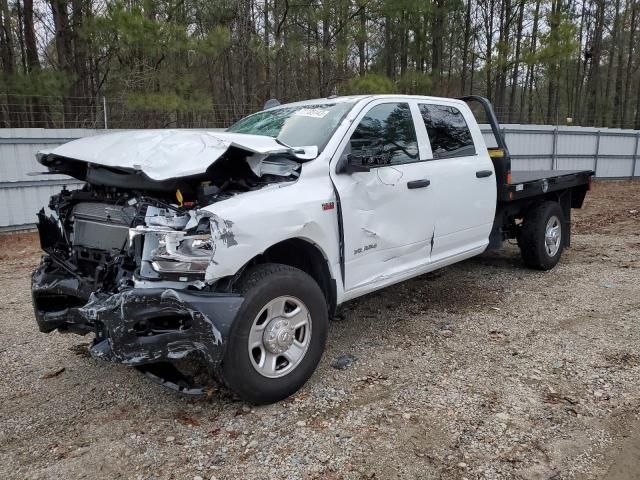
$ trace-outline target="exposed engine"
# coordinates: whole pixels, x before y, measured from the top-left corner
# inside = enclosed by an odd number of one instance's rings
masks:
[[[292,181],[298,177],[299,164],[287,158],[253,161],[250,157],[243,161],[236,156],[230,155],[219,160],[203,175],[166,182],[155,182],[131,172],[116,172],[111,168],[88,164],[83,175],[77,175],[91,180],[80,190],[71,191],[64,189],[50,199],[49,208],[55,215],[46,215],[43,209],[39,214],[39,225],[42,248],[57,266],[89,283],[92,291],[107,291],[114,292],[123,287],[131,286],[134,275],[144,280],[157,280],[194,281],[201,280],[210,257],[207,241],[210,231],[208,218],[196,219],[194,212],[201,208],[274,183]],[[145,189],[125,188],[125,185],[143,186]]]

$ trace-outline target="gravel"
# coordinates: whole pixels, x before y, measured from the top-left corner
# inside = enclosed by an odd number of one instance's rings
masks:
[[[339,322],[331,322],[328,348],[314,377],[297,395],[276,405],[255,407],[238,402],[222,389],[206,397],[184,397],[152,383],[133,369],[88,358],[85,349],[90,337],[38,333],[31,311],[29,276],[39,258],[34,234],[0,236],[0,457],[0,479],[88,478],[179,479],[291,478],[318,479],[402,478],[483,479],[636,478],[640,464],[640,182],[596,183],[583,211],[575,213],[573,244],[553,272],[540,272],[523,269],[515,245],[391,287],[345,305]],[[343,369],[331,368],[342,358],[358,358]]]

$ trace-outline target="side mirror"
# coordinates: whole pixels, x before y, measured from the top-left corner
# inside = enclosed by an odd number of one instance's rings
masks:
[[[319,151],[317,146],[306,146],[298,148],[294,151],[294,154],[298,159],[306,161],[315,159],[319,155]]]
[[[342,157],[337,169],[337,173],[343,173],[350,174],[358,172],[369,172],[371,169],[369,165],[365,165],[363,161],[365,157],[357,155],[352,154],[348,154]]]

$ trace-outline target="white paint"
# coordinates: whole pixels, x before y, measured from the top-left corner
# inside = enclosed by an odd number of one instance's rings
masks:
[[[361,172],[350,174],[336,174],[335,167],[344,155],[350,152],[349,140],[359,123],[371,109],[379,105],[398,102],[407,103],[407,97],[385,97],[368,103],[357,115],[333,156],[331,177],[339,193],[343,213],[345,253],[345,290],[360,288],[366,285],[373,285],[383,277],[395,275],[420,266],[428,262],[430,251],[430,242],[435,222],[437,200],[431,188],[408,189],[407,182],[429,178],[430,162],[424,161],[373,168],[368,172]],[[417,143],[421,160],[431,155],[431,150],[424,138]],[[414,122],[417,126],[416,118],[413,114]]]
[[[455,107],[462,113],[471,133],[476,151],[475,155],[438,159],[427,162],[429,176],[437,204],[435,220],[434,243],[430,261],[435,262],[464,253],[470,249],[480,248],[484,249],[487,245],[495,214],[497,195],[495,171],[481,132],[470,110],[462,107],[458,101],[445,99],[417,101],[418,104],[431,104]],[[487,170],[493,172],[490,177],[477,178],[476,171]],[[418,130],[426,130],[422,121],[416,123]]]
[[[389,279],[400,279],[414,272],[422,272],[441,261],[466,255],[470,251],[482,251],[486,248],[495,213],[496,199],[495,176],[479,179],[474,173],[479,170],[494,170],[479,128],[465,103],[453,100],[419,97],[385,97],[369,103],[355,120],[332,160],[336,165],[347,149],[350,136],[369,109],[382,103],[397,102],[408,102],[414,119],[420,158],[419,162],[375,168],[368,172],[349,175],[337,174],[332,169],[332,178],[338,190],[343,207],[345,230],[346,290],[361,290],[365,293],[387,283]],[[477,155],[442,159],[433,159],[430,143],[417,105],[422,103],[453,106],[463,113],[472,133]],[[408,190],[408,182],[415,180],[430,180],[430,186]]]
[[[198,130],[135,130],[87,137],[64,144],[49,151],[40,151],[39,159],[49,154],[109,167],[126,168],[141,171],[154,180],[162,180],[199,174],[203,173],[231,147],[237,147],[250,153],[267,154],[279,152],[289,152],[288,148],[279,143],[272,137],[223,132],[217,132]],[[296,147],[296,155],[305,159],[313,158],[317,153],[317,147]]]
[[[139,227],[130,234],[170,235],[167,252],[180,256],[179,240],[187,238],[183,231],[205,217],[209,219],[211,230],[210,261],[206,268],[205,281],[209,283],[237,273],[252,259],[277,243],[291,239],[301,239],[317,247],[323,255],[336,282],[338,303],[479,254],[486,248],[495,213],[496,201],[495,171],[490,177],[476,178],[477,170],[494,170],[482,134],[467,105],[461,101],[431,97],[380,95],[336,100],[353,102],[353,106],[319,154],[317,148],[305,149],[306,158],[316,158],[300,165],[297,181],[273,184],[260,189],[240,194],[189,213],[189,218],[157,218],[163,215],[155,210],[148,215],[146,227]],[[262,172],[264,168],[290,169],[291,165],[263,165],[264,155],[283,150],[273,138],[248,135],[176,130],[168,131],[133,132],[95,137],[56,148],[53,153],[90,162],[117,167],[139,168],[152,178],[162,179],[202,172],[232,145],[248,151],[253,171]],[[336,174],[337,166],[347,149],[351,135],[369,109],[381,103],[408,102],[415,126],[419,157],[412,163],[379,166],[366,172]],[[462,112],[471,131],[477,154],[434,160],[428,136],[418,109],[419,102],[454,106]],[[342,207],[344,238],[344,283],[341,267],[338,204]],[[427,179],[431,182],[428,187],[408,189],[407,182]],[[204,287],[204,282],[191,282],[198,288]],[[313,105],[317,100],[295,105]]]
[[[317,158],[301,165],[299,178],[295,181],[275,184],[221,201],[190,214],[190,226],[209,216],[211,229],[211,259],[204,278],[207,283],[235,274],[253,258],[279,242],[295,238],[307,241],[319,248],[326,260],[338,288],[338,303],[477,254],[486,248],[493,219],[496,201],[495,176],[478,179],[474,173],[478,170],[494,170],[480,130],[466,104],[459,101],[426,97],[378,96],[358,100]],[[381,103],[409,102],[418,142],[418,159],[412,163],[382,166],[367,172],[336,174],[336,166],[347,148],[350,136],[370,108]],[[419,102],[453,105],[462,111],[471,130],[478,154],[473,156],[435,160],[418,107]],[[323,209],[324,204],[338,204],[337,191],[342,208],[344,229],[345,279],[343,284],[340,263],[340,243],[337,208]],[[166,225],[181,223],[177,218],[165,222],[151,216],[148,227],[161,234]],[[427,188],[408,189],[408,181],[428,179],[432,182]]]
[[[339,256],[338,247],[339,243],[337,209],[323,210],[322,203],[335,202],[333,189],[328,173],[328,162],[319,160],[302,165],[300,179],[296,182],[275,185],[235,196],[227,200],[216,203],[203,209],[218,219],[217,223],[211,223],[215,254],[206,274],[206,279],[210,281],[234,274],[254,257],[279,242],[294,238],[302,239],[318,246],[330,264],[337,265]],[[331,273],[334,278],[340,278],[340,271],[331,266]],[[233,242],[225,241],[229,233],[233,235]]]

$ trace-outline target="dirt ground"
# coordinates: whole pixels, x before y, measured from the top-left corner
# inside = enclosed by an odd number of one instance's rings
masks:
[[[29,277],[39,258],[34,234],[0,236],[0,478],[265,479],[269,478],[344,479],[374,478],[459,479],[640,479],[640,182],[596,183],[582,211],[575,212],[573,244],[555,269],[546,273],[524,269],[514,245],[389,288],[346,305],[341,320],[331,323],[328,349],[313,379],[293,398],[272,406],[254,408],[236,401],[223,391],[208,398],[187,398],[154,384],[131,368],[97,361],[85,355],[89,337],[38,333],[31,311]],[[344,371],[333,368],[332,362],[345,353],[358,359]]]

